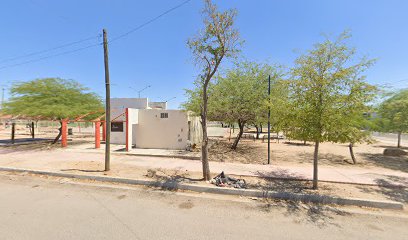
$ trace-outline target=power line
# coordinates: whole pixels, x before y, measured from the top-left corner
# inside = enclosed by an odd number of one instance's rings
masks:
[[[169,9],[157,16],[151,19],[127,32],[111,39],[109,42],[110,43],[127,36],[132,33],[157,20],[162,17],[179,8],[191,1],[192,0],[187,0]]]
[[[35,59],[15,64],[8,65],[0,67],[0,70],[7,68],[15,67],[18,66],[28,64],[30,63],[39,61],[54,57],[55,57],[72,53],[80,51],[96,46],[101,45],[100,43],[96,43],[98,44],[94,44],[90,45],[80,48],[68,51],[63,52],[56,54],[47,56],[40,58]]]
[[[49,52],[63,48],[77,44],[91,40],[97,38],[101,37],[100,33],[98,36],[89,37],[84,39],[68,43],[58,46],[52,48],[34,52],[6,59],[0,60],[0,63],[3,63],[13,61],[18,59],[25,58],[36,55]]]
[[[111,39],[108,43],[121,39],[153,22],[175,10],[181,7],[192,0],[187,0],[169,9],[155,17],[149,20],[129,31],[116,37]],[[68,51],[63,52],[56,54],[43,57],[34,59],[19,63],[4,66],[0,67],[0,70],[27,64],[55,57],[72,53],[81,51],[102,44],[98,43],[80,48]],[[53,48],[35,52],[15,57],[7,59],[0,61],[0,63],[5,62],[16,60],[18,59],[36,55],[43,53],[49,52],[55,50],[70,46],[90,40],[95,38],[99,38],[101,35],[96,36],[77,41],[58,46]]]

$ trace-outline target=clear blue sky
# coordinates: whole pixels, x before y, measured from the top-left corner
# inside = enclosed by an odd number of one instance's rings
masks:
[[[227,1],[215,0],[221,9],[234,8],[238,10],[237,25],[245,42],[242,55],[249,60],[264,61],[283,64],[290,67],[298,54],[310,48],[315,43],[323,39],[322,34],[337,35],[346,29],[351,29],[353,36],[349,43],[358,49],[360,53],[379,60],[367,73],[369,82],[381,84],[388,83],[397,88],[408,87],[408,1],[404,0],[313,0],[306,1],[274,0],[245,0]],[[52,52],[10,62],[1,62],[2,60],[36,51],[50,48],[100,34],[103,28],[107,28],[110,39],[124,33],[176,5],[180,4],[183,0],[116,1],[106,0],[80,0],[62,1],[40,0],[5,0],[1,2],[0,14],[1,18],[0,25],[1,32],[0,45],[0,67],[79,48],[100,41],[96,39]],[[112,97],[136,97],[137,93],[128,87],[141,89],[148,85],[152,86],[141,95],[156,100],[178,97],[169,103],[171,108],[178,108],[180,102],[185,101],[183,88],[191,88],[197,71],[192,62],[190,52],[186,45],[187,39],[195,34],[202,26],[200,10],[204,4],[199,0],[193,0],[189,3],[141,29],[115,42],[110,45],[110,67],[112,86]],[[0,84],[46,77],[58,77],[77,80],[102,96],[104,95],[103,46],[97,46],[86,50],[15,67],[0,69]]]

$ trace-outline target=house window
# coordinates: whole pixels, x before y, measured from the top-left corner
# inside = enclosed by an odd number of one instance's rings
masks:
[[[123,132],[123,122],[111,122],[111,131],[114,132]]]
[[[168,113],[161,113],[160,118],[168,118]]]

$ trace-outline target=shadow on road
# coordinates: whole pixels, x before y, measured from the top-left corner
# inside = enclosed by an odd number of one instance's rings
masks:
[[[298,202],[292,201],[275,201],[269,200],[268,202],[260,207],[261,211],[268,212],[274,207],[283,207],[285,212],[284,213],[286,216],[294,218],[294,221],[299,223],[302,222],[306,223],[310,223],[317,226],[317,227],[322,228],[329,226],[334,226],[341,227],[333,221],[335,215],[342,216],[350,216],[351,214],[336,207],[332,206]]]

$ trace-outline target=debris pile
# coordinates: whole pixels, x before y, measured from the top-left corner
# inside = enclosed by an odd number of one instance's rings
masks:
[[[241,188],[245,188],[247,187],[246,183],[244,179],[238,179],[227,176],[223,173],[225,172],[223,170],[220,174],[213,178],[210,182],[212,184],[214,184],[219,187],[228,187]]]

